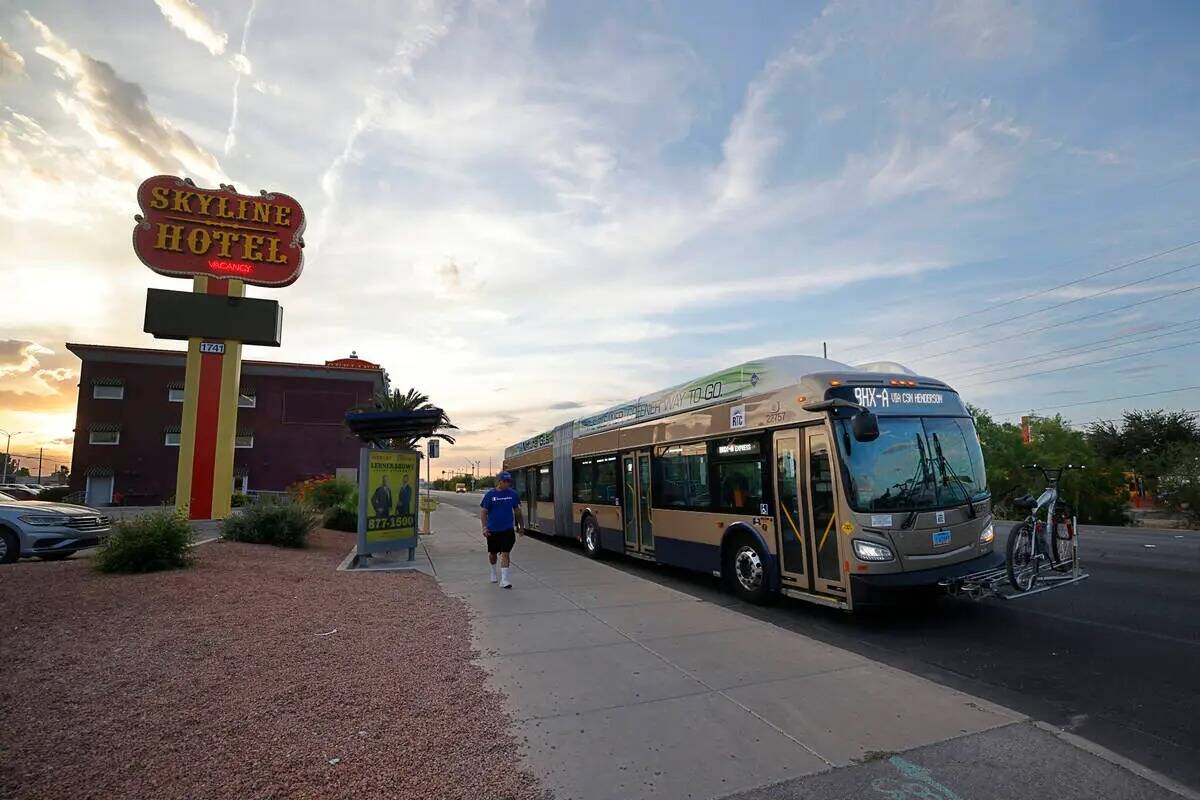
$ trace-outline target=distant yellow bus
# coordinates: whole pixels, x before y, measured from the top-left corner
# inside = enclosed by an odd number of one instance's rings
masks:
[[[757,603],[779,594],[847,610],[886,597],[888,588],[928,585],[995,565],[1002,557],[994,551],[991,506],[981,450],[973,422],[957,393],[942,381],[916,375],[898,364],[850,365],[810,356],[778,356],[750,362],[568,422],[505,449],[504,469],[512,472],[529,527],[541,533],[576,538],[591,558],[609,552],[720,575],[737,594]]]

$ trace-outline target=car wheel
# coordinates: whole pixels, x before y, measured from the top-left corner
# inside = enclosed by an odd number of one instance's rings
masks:
[[[767,604],[772,596],[769,590],[768,559],[757,540],[747,535],[739,535],[728,549],[725,573],[734,592],[743,599],[756,604]]]
[[[5,528],[0,528],[0,563],[14,563],[20,558],[20,540],[18,535],[9,529]]]
[[[596,559],[600,558],[602,553],[599,528],[594,517],[589,514],[584,520],[582,528],[582,541],[584,552],[589,558]]]

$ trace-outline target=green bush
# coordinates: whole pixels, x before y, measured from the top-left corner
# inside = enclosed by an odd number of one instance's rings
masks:
[[[190,526],[184,517],[173,510],[165,509],[118,521],[113,532],[103,545],[93,563],[97,570],[108,573],[141,573],[186,567],[192,563]]]
[[[37,501],[55,502],[63,500],[72,493],[69,486],[58,486],[47,488],[37,495]]]
[[[350,532],[357,532],[358,515],[357,508],[350,509],[344,505],[340,505],[326,512],[324,526],[329,529]]]
[[[334,478],[312,484],[305,493],[303,499],[319,511],[327,512],[349,500],[356,492],[356,486],[349,481]]]
[[[231,507],[238,508],[248,505],[251,501],[249,495],[239,492],[233,492],[231,496]]]
[[[277,546],[302,548],[306,546],[309,533],[317,527],[321,516],[305,504],[288,499],[267,499],[263,498],[245,507],[237,514],[230,516],[223,522],[223,538],[240,542],[269,544]]]

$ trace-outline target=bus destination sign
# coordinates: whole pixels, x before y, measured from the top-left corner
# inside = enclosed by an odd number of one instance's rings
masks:
[[[901,388],[884,386],[840,386],[829,389],[827,397],[849,400],[877,414],[939,415],[948,416],[963,416],[967,413],[957,393],[947,389],[908,387]]]
[[[259,196],[238,194],[232,186],[223,185],[216,190],[198,188],[189,180],[161,174],[143,181],[137,195],[142,214],[135,217],[137,224],[133,232],[133,247],[140,260],[153,271],[173,277],[207,276],[224,279],[238,279],[254,285],[282,287],[292,284],[302,272],[305,219],[300,203],[286,194],[262,192]]]

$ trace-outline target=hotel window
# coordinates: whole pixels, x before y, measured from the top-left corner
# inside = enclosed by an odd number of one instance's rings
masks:
[[[168,389],[168,402],[180,403],[184,402],[185,389],[172,387]]]
[[[252,391],[243,391],[239,393],[238,400],[238,408],[256,408],[256,393]]]
[[[93,399],[99,399],[123,400],[124,385],[93,384]]]
[[[120,440],[120,430],[94,430],[89,432],[89,444],[96,445],[118,445]]]
[[[164,435],[164,446],[180,446],[181,442],[181,433],[177,431],[175,432],[166,432]]]
[[[247,433],[238,433],[235,438],[235,448],[242,449],[249,449],[254,447],[254,433]]]

